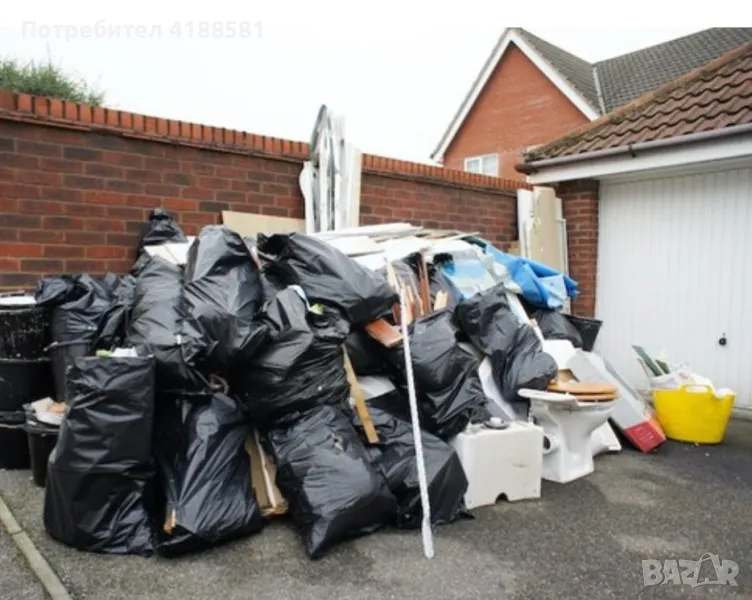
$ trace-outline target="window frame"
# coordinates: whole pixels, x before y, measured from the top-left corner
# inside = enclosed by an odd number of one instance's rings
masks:
[[[498,177],[501,170],[500,158],[498,153],[488,153],[486,154],[473,156],[465,158],[463,164],[464,171],[489,176]],[[491,174],[483,171],[484,163],[484,159],[494,159],[496,166],[495,173]],[[478,161],[480,170],[478,171],[472,171],[468,169],[468,165],[474,161]]]

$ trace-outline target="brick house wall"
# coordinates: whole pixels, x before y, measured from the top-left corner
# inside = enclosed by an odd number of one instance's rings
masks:
[[[595,180],[576,180],[557,184],[557,196],[561,198],[563,215],[567,225],[568,257],[570,276],[579,283],[580,294],[572,303],[572,313],[579,315],[592,317],[595,313],[597,260],[598,255],[599,209],[599,182]]]
[[[500,177],[523,181],[525,176],[514,169],[522,160],[521,154],[527,147],[555,139],[589,122],[588,118],[512,43],[506,51],[444,155],[443,164],[446,168],[464,170],[464,158],[498,152],[500,164]]]
[[[0,93],[0,289],[32,288],[41,275],[61,272],[124,273],[133,263],[138,237],[152,207],[166,208],[190,236],[204,225],[220,222],[222,209],[304,218],[303,200],[297,179],[308,152],[307,144],[192,124],[18,94]],[[476,231],[504,249],[517,237],[516,190],[520,183],[368,155],[363,160],[361,224],[406,221],[422,226]]]

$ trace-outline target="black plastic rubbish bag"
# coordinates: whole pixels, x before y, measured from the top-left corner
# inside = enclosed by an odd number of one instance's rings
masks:
[[[308,555],[312,558],[320,558],[334,543],[372,532],[392,521],[397,509],[397,504],[382,475],[371,466],[369,456],[355,429],[343,411],[333,406],[321,406],[308,411],[288,427],[274,428],[265,436],[264,443],[277,468],[276,484],[290,506],[292,517],[299,529]]]
[[[389,314],[398,297],[384,276],[360,264],[329,244],[306,234],[292,233],[288,234],[276,234],[269,237],[258,235],[258,247],[261,252],[277,257],[267,267],[279,271],[285,285],[300,285],[311,302],[317,302],[335,307],[343,312],[352,325],[362,325]]]
[[[258,324],[254,319],[261,306],[262,294],[259,273],[242,238],[225,226],[205,226],[190,247],[184,277],[184,305],[187,316],[185,335],[195,339],[197,358],[201,367],[213,372],[225,372],[236,365],[251,358],[266,339],[267,331],[266,326]]]
[[[104,279],[98,279],[86,274],[73,276],[64,275],[45,278],[38,282],[35,293],[35,299],[38,305],[51,308],[51,338],[53,342],[64,343],[85,340],[93,342],[101,319],[113,300],[113,294],[118,284],[118,277],[109,273]]]
[[[456,307],[454,313],[455,322],[476,348],[488,356],[499,355],[499,362],[503,363],[514,341],[516,332],[521,324],[510,308],[503,283],[461,301]]]
[[[565,340],[569,341],[577,348],[582,348],[583,344],[582,338],[579,332],[566,316],[561,312],[553,310],[539,309],[530,316],[535,319],[545,340]]]
[[[110,350],[124,345],[126,340],[135,298],[136,286],[136,279],[131,275],[124,275],[114,293],[114,297],[112,302],[102,315],[95,338],[94,348]]]
[[[419,528],[422,520],[422,509],[412,426],[409,422],[380,408],[368,401],[369,413],[380,439],[376,445],[366,446],[374,467],[384,476],[390,489],[399,502],[395,524],[402,528]],[[432,524],[437,525],[451,523],[464,513],[464,496],[469,484],[459,457],[450,445],[426,431],[422,431],[421,435]],[[353,423],[363,439],[365,435],[359,418],[353,412]]]
[[[343,345],[349,332],[349,325],[336,310],[324,309],[321,314],[311,310],[300,288],[290,287],[280,293],[266,305],[259,319],[269,328],[270,338],[264,349],[248,363],[246,368],[236,370],[231,387],[245,405],[252,420],[262,426],[285,419],[293,419],[296,414],[324,404],[342,406],[348,402],[350,389],[344,366]]]
[[[519,389],[526,388],[540,390],[546,390],[550,382],[557,376],[558,370],[557,364],[553,357],[543,351],[541,342],[531,326],[523,325],[515,332],[513,343],[504,361],[501,363],[501,354],[491,356],[492,370],[498,383],[501,394],[508,402],[528,402],[518,397]]]
[[[183,303],[183,276],[181,268],[157,256],[151,259],[137,278],[134,303],[128,333],[127,345],[135,347],[140,354],[154,354],[157,366],[157,386],[160,391],[169,390],[204,389],[208,384],[207,380],[193,367],[196,351],[194,338],[184,336],[183,331],[186,314]]]
[[[146,246],[154,245],[158,245],[169,242],[178,243],[187,242],[187,238],[181,228],[166,211],[160,208],[155,208],[150,213],[148,222],[144,228],[139,239],[138,248],[138,255],[140,256]]]
[[[453,437],[465,429],[468,423],[485,421],[488,417],[487,402],[478,373],[478,360],[460,346],[456,336],[458,332],[452,324],[452,312],[447,308],[417,319],[409,328],[410,346],[421,428],[445,440]],[[390,356],[402,375],[401,385],[406,386],[403,349],[401,345],[393,349]]]
[[[155,366],[152,358],[106,358],[88,357],[74,360],[70,373],[70,387],[74,395],[68,413],[61,426],[56,446],[49,458],[45,491],[44,522],[47,532],[56,540],[81,550],[112,554],[136,554],[148,556],[153,553],[152,530],[149,515],[153,505],[153,483],[155,471],[151,454],[154,401]]]
[[[352,330],[347,338],[345,346],[355,373],[360,376],[370,376],[383,375],[391,371],[383,347],[363,330],[358,328]]]
[[[154,430],[154,451],[162,489],[164,518],[156,536],[156,551],[161,555],[172,556],[206,549],[260,531],[265,523],[251,487],[249,456],[244,447],[250,428],[236,401],[222,392],[216,391],[198,397],[194,395],[187,399],[178,394],[160,400]]]

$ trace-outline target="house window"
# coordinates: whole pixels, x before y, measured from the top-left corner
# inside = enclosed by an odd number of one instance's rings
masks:
[[[467,158],[464,161],[464,170],[468,172],[483,174],[491,176],[498,176],[499,172],[499,161],[498,154],[488,154],[485,155]]]

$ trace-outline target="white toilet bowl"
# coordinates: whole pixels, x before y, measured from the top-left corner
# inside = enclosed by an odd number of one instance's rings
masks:
[[[599,402],[583,402],[570,395],[544,392],[536,394],[530,394],[531,416],[544,429],[542,478],[553,482],[566,483],[592,473],[594,469],[593,452],[591,439],[593,432],[607,421],[615,401]]]

